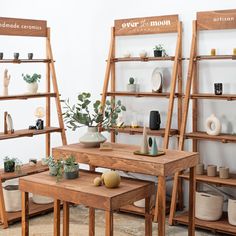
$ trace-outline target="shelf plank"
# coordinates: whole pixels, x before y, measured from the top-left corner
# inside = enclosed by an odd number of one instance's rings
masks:
[[[223,233],[225,236],[225,234],[232,235],[236,235],[236,226],[231,225],[228,223],[227,214],[223,214],[223,216],[220,220],[216,221],[206,221],[195,218],[195,226],[198,228],[209,230],[211,231]],[[185,212],[185,213],[178,215],[175,217],[174,218],[174,222],[177,223],[185,225],[188,225],[188,212]]]
[[[31,137],[35,135],[46,134],[46,133],[61,132],[62,130],[61,128],[55,127],[46,127],[42,130],[28,130],[30,129],[15,130],[14,133],[10,134],[5,134],[1,132],[0,135],[0,140],[13,139],[13,138],[26,137]]]
[[[20,172],[14,171],[16,172],[4,172],[4,169],[0,169],[0,177],[3,183],[4,182],[7,180],[8,180],[24,176],[38,173],[46,171],[49,169],[47,165],[42,165],[40,160],[39,160],[35,166],[31,166],[29,163],[25,164],[22,165]]]
[[[217,141],[224,143],[232,142],[236,142],[236,135],[230,134],[222,134],[215,136],[209,135],[205,132],[197,131],[199,132],[195,132],[187,133],[185,134],[185,138],[188,138],[200,140]]]
[[[236,174],[231,173],[229,179],[224,179],[217,177],[219,176],[219,172],[216,177],[211,177],[206,175],[206,173],[203,175],[196,175],[196,181],[199,182],[204,182],[214,184],[218,186],[225,185],[223,186],[227,186],[236,187]],[[189,180],[189,174],[187,171],[186,173],[180,174],[179,177],[184,179]]]
[[[129,92],[121,91],[118,91],[114,92],[107,92],[106,95],[109,96],[125,96],[142,97],[163,97],[168,98],[170,97],[170,93],[163,93],[147,92]],[[178,93],[176,93],[175,96],[176,98],[178,95]]]
[[[131,61],[129,62],[136,61],[140,62],[157,61],[174,61],[175,57],[173,56],[167,56],[163,57],[125,57],[115,58],[111,59],[111,62],[127,62]]]
[[[195,58],[198,60],[234,60],[236,59],[236,55],[217,55],[213,56],[209,55],[200,55]]]
[[[30,60],[26,59],[20,59],[16,60],[12,59],[2,59],[1,61],[0,59],[0,63],[11,63],[15,64],[28,63],[50,63],[51,61],[51,59],[34,59]]]
[[[4,96],[0,96],[0,100],[19,100],[24,99],[22,100],[27,99],[37,98],[46,97],[56,97],[56,93],[37,93],[35,94],[20,94]]]
[[[128,127],[123,127],[119,128],[114,128],[110,130],[114,130],[120,133],[127,133],[131,135],[140,134],[144,133],[143,132],[143,127],[134,128]],[[145,129],[147,130],[147,134],[149,135],[160,136],[164,136],[165,132],[165,129],[155,130],[150,130],[149,128]],[[176,129],[171,129],[170,132],[170,136],[172,136],[178,134],[178,130]]]
[[[225,100],[229,101],[236,100],[236,94],[227,94],[217,95],[209,93],[201,93],[197,94],[193,94],[191,95],[191,99],[212,99]]]

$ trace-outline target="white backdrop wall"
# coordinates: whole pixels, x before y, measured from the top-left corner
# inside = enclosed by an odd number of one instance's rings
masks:
[[[105,61],[108,53],[110,37],[110,29],[115,19],[175,14],[179,14],[180,19],[183,23],[183,57],[189,56],[193,20],[197,11],[236,9],[236,1],[208,0],[169,1],[149,0],[143,1],[127,0],[113,1],[103,0],[97,1],[93,0],[81,1],[72,0],[64,1],[50,1],[46,0],[36,1],[25,0],[17,1],[10,0],[6,1],[1,0],[0,17],[10,17],[47,20],[48,24],[51,29],[51,39],[56,65],[59,88],[63,99],[68,97],[74,102],[78,93],[84,91],[91,91],[93,99],[99,99],[103,84],[105,68]],[[199,73],[201,83],[200,90],[213,92],[213,82],[224,82],[224,92],[236,92],[236,83],[235,62],[220,62],[201,62],[201,69]],[[175,47],[175,34],[169,35],[117,38],[117,57],[129,50],[136,56],[143,48],[151,54],[154,45],[161,43],[165,45],[168,54],[173,55]],[[12,155],[19,158],[26,163],[30,157],[41,158],[44,154],[44,137],[37,137],[0,141],[1,156],[0,161],[2,165],[2,158],[6,155]],[[7,110],[12,115],[16,129],[24,128],[35,122],[34,111],[37,106],[44,106],[44,99],[38,100],[1,102],[0,111],[0,129],[3,130],[3,112]],[[203,105],[201,101],[199,116],[199,128],[204,131],[204,121],[211,113],[215,113],[223,123],[223,131],[236,132],[236,115],[234,102],[212,101],[205,101]],[[11,58],[14,52],[20,52],[20,57],[25,58],[28,52],[33,52],[36,58],[43,57],[45,51],[43,39],[33,39],[14,37],[0,37],[0,51],[3,51],[6,58]],[[201,158],[207,164],[212,163],[230,166],[231,170],[236,171],[235,158],[236,145],[203,142],[200,144]],[[118,89],[125,89],[128,78],[134,76],[144,91],[150,90],[150,79],[153,69],[158,66],[154,63],[133,64],[129,63],[117,65],[117,76],[119,83]],[[223,33],[218,31],[201,33],[199,53],[208,54],[211,48],[216,48],[219,53],[231,54],[233,47],[236,47],[235,41],[236,33],[232,30],[228,30]],[[167,100],[161,104],[152,99],[135,99],[129,98],[123,100],[129,111],[129,115],[125,115],[128,121],[132,116],[137,116],[139,121],[148,124],[148,114],[151,109],[161,110],[162,126],[165,124]],[[9,89],[11,94],[25,92],[25,84],[21,77],[21,73],[28,73],[35,72],[44,74],[45,65],[0,65],[0,77],[3,77],[4,68],[8,68],[12,77]],[[140,143],[140,136],[119,135],[118,141],[129,143]],[[68,143],[78,142],[78,137],[86,131],[82,129],[75,132],[67,131]],[[165,71],[165,76],[167,80],[164,90],[168,89],[168,82],[171,71],[171,62],[157,65]],[[59,134],[52,134],[53,146],[61,145]],[[183,74],[185,82],[188,62],[184,62]],[[52,115],[52,124],[57,125],[56,115]],[[172,125],[176,127],[176,112],[175,111]],[[44,83],[40,82],[40,91],[44,91]],[[176,147],[172,142],[171,147]],[[188,124],[188,129],[192,127]],[[188,150],[191,145],[187,145]]]

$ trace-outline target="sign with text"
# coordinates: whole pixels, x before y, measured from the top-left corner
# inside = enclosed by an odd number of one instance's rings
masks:
[[[11,18],[6,18],[0,17],[0,35],[6,35],[25,36],[45,37],[47,36],[47,23],[46,21],[36,20],[23,19]]]
[[[220,11],[213,11],[201,12],[197,12],[197,29],[200,30],[209,30],[228,29],[235,29],[236,27],[236,10],[222,10]]]
[[[164,16],[147,17],[141,18],[135,18],[125,19],[115,20],[115,35],[119,36],[129,35],[150,34],[166,33],[177,32],[178,20],[178,15],[168,15]]]

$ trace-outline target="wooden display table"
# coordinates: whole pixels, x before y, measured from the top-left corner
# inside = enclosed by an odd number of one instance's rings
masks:
[[[101,176],[101,174],[84,171],[80,171],[80,175],[79,179],[69,180],[64,179],[56,183],[56,178],[49,175],[49,172],[45,172],[25,177],[20,178],[20,189],[22,192],[22,236],[29,236],[28,211],[29,213],[28,204],[28,193],[30,192],[54,198],[54,236],[60,236],[60,207],[59,209],[60,200],[63,201],[63,236],[69,236],[69,202],[70,202],[104,210],[106,211],[106,236],[113,236],[113,211],[118,209],[123,206],[138,200],[145,198],[145,236],[152,236],[152,217],[150,211],[150,198],[154,191],[154,183],[145,181],[123,178],[119,187],[114,189],[109,189],[104,186],[95,187],[93,184],[94,177]],[[89,215],[89,235],[95,235],[95,224],[94,215]]]
[[[195,231],[194,226],[195,226],[194,209],[196,181],[195,178],[195,167],[199,160],[199,153],[171,150],[164,150],[167,154],[157,157],[140,156],[132,154],[134,151],[139,150],[138,146],[122,144],[112,144],[113,150],[111,151],[102,151],[97,148],[86,148],[81,144],[78,143],[54,148],[52,150],[52,155],[56,158],[65,158],[71,155],[75,156],[78,162],[88,164],[91,166],[109,168],[126,171],[151,175],[154,176],[158,176],[158,191],[157,196],[158,208],[158,236],[165,236],[165,222],[166,200],[166,176],[171,176],[177,172],[190,168],[189,207],[189,235],[193,236]],[[90,214],[94,214],[91,210]]]

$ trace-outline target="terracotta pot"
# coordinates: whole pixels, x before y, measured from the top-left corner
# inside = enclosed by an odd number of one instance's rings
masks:
[[[236,200],[230,199],[228,201],[228,219],[230,224],[236,226]]]

